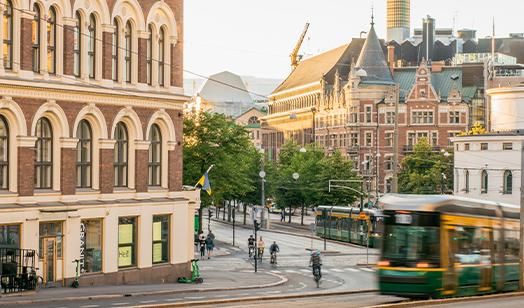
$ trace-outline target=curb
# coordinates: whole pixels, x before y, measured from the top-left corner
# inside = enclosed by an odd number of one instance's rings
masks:
[[[194,292],[202,292],[225,291],[235,290],[258,289],[272,287],[282,285],[288,282],[287,278],[277,274],[269,272],[264,272],[264,273],[278,277],[280,281],[274,283],[252,286],[230,287],[202,289],[177,290],[161,291],[137,293],[110,294],[106,295],[83,296],[77,297],[72,297],[49,299],[44,299],[26,300],[10,302],[0,302],[0,306],[21,305],[44,303],[59,302],[78,301],[89,300],[108,299],[130,297],[136,297],[158,295],[164,295]]]
[[[369,293],[379,291],[374,289],[367,290],[339,291],[328,292],[308,293],[300,294],[280,295],[276,295],[264,297],[252,297],[229,299],[213,300],[209,300],[190,302],[184,302],[164,304],[138,306],[133,307],[148,308],[161,307],[165,308],[172,307],[186,307],[190,306],[211,305],[233,303],[237,303],[251,301],[266,301],[297,298],[314,297],[354,294]]]
[[[464,297],[457,298],[439,299],[419,301],[402,302],[400,303],[388,304],[373,306],[373,308],[395,308],[412,307],[427,306],[447,304],[465,302],[472,300],[490,300],[499,298],[503,298],[523,296],[524,292],[519,292],[503,293],[495,294],[478,296]]]

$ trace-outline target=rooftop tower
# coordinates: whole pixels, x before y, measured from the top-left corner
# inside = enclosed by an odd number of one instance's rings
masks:
[[[410,0],[387,0],[387,41],[395,40],[399,44],[410,36]]]

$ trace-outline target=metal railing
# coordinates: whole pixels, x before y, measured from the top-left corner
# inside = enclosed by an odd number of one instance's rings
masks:
[[[35,276],[35,265],[36,255],[35,250],[12,248],[0,248],[0,258],[1,280],[2,289],[3,293],[15,293],[34,290],[36,281]]]

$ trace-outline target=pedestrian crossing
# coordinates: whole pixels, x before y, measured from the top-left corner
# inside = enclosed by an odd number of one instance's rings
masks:
[[[372,273],[376,272],[376,268],[358,267],[353,267],[331,268],[326,268],[322,267],[322,273],[355,273],[359,272],[361,273],[365,272]],[[281,274],[285,273],[290,274],[311,275],[311,269],[302,268],[300,269],[288,269],[272,270],[268,271],[275,274]]]

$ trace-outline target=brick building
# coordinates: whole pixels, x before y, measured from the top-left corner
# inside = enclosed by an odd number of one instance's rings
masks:
[[[351,46],[359,42],[356,41],[301,62],[297,68],[270,97],[268,116],[262,118],[263,146],[275,157],[284,141],[291,138],[301,144],[316,142],[329,152],[339,149],[354,165],[361,175],[370,179],[369,190],[379,195],[388,191],[392,173],[393,140],[395,100],[394,86],[397,82],[400,88],[399,121],[399,162],[413,151],[413,145],[422,137],[426,137],[436,152],[450,146],[450,137],[467,130],[471,123],[471,103],[477,93],[475,87],[462,87],[462,67],[448,67],[434,63],[428,68],[424,62],[418,67],[396,68],[386,61],[382,46],[372,25],[367,38],[362,47],[356,64],[352,58]]]
[[[39,273],[48,285],[69,285],[75,276],[75,259],[80,259],[81,284],[113,284],[167,282],[189,274],[189,262],[193,254],[193,216],[199,200],[196,192],[182,190],[182,131],[183,105],[188,99],[183,93],[182,83],[183,63],[183,0],[152,1],[148,0],[116,1],[84,0],[19,1],[5,0],[0,31],[3,35],[3,60],[0,64],[0,190],[0,247],[35,249],[38,253]]]

